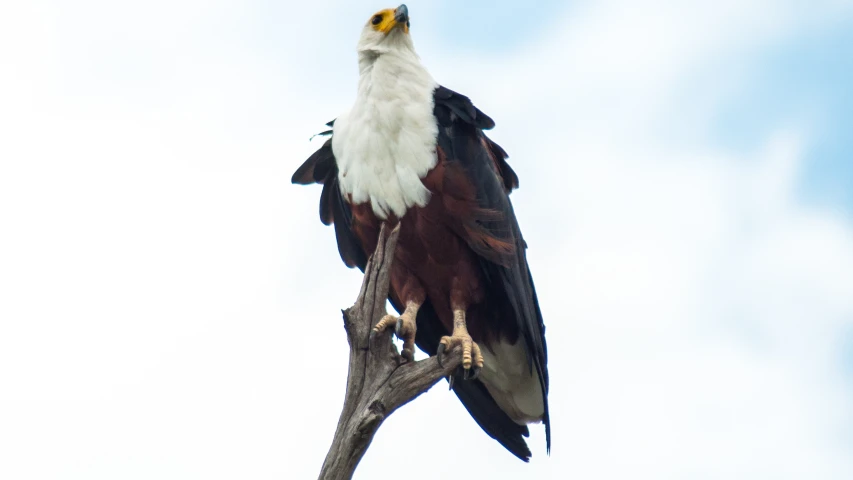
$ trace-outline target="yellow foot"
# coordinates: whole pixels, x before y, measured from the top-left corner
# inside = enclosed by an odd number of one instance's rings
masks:
[[[463,379],[470,379],[472,380],[477,378],[484,364],[484,360],[479,347],[472,339],[468,333],[465,321],[465,314],[464,310],[458,310],[454,312],[454,330],[452,336],[444,336],[440,339],[440,343],[437,350],[437,358],[440,364],[442,364],[442,357],[445,352],[452,351],[457,345],[461,345],[462,349],[462,357]]]
[[[385,315],[373,328],[370,334],[370,339],[371,343],[377,334],[384,331],[394,325],[396,336],[403,341],[403,348],[400,355],[409,361],[414,361],[415,338],[416,332],[416,318],[418,309],[420,306],[413,302],[409,302],[403,314],[398,317],[391,315]]]

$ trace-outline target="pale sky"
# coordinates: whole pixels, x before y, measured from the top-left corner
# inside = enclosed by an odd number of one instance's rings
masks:
[[[354,478],[633,479],[853,479],[853,139],[849,132],[853,116],[853,2],[838,0],[804,2],[759,0],[698,2],[608,0],[515,6],[510,2],[408,2],[415,45],[435,79],[466,95],[498,123],[491,136],[507,150],[522,187],[511,195],[525,236],[547,330],[554,446],[546,457],[543,427],[531,426],[532,462],[523,464],[481,431],[443,382],[385,421]],[[290,175],[323,141],[308,139],[354,100],[357,77],[355,46],[361,26],[378,9],[397,6],[371,1],[32,1],[0,4],[0,479],[315,479],[335,430],[345,386],[348,348],[339,313],[357,296],[361,273],[346,269],[337,255],[333,230],[318,221],[319,188],[290,185]]]

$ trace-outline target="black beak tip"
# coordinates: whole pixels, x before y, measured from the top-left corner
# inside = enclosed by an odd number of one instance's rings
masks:
[[[398,22],[403,22],[408,21],[408,9],[405,4],[401,4],[395,11],[395,20]]]

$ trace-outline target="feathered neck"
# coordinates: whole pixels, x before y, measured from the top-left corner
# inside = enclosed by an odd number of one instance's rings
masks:
[[[370,203],[376,216],[385,220],[391,213],[400,219],[413,206],[425,206],[431,196],[421,180],[436,164],[435,146],[438,128],[433,115],[433,92],[437,85],[421,62],[407,38],[392,39],[390,36],[381,42],[361,45],[358,51],[360,74],[357,97],[351,110],[335,120],[332,147],[339,169],[339,184],[344,197],[353,204]]]
[[[391,64],[395,63],[412,67],[416,67],[420,70],[426,71],[421,64],[420,59],[416,52],[410,36],[400,31],[395,31],[378,41],[373,37],[362,38],[357,47],[360,77],[371,74],[377,62],[384,64]]]

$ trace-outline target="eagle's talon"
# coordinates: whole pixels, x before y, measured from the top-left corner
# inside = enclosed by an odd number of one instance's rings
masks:
[[[370,335],[371,340],[375,338],[378,333],[383,332],[391,325],[397,320],[393,315],[386,314],[372,329]]]
[[[415,319],[419,305],[411,301],[402,315],[398,317],[388,314],[383,317],[372,329],[370,335],[371,346],[374,339],[377,334],[393,327],[397,337],[403,340],[403,347],[401,355],[407,361],[414,361],[415,338],[416,332],[416,323]]]
[[[462,349],[462,361],[460,365],[463,380],[475,379],[479,375],[479,371],[483,366],[484,360],[479,347],[471,338],[467,331],[460,330],[455,332],[453,336],[445,336],[441,338],[437,351],[437,355],[440,366],[444,366],[442,360],[443,353],[456,347],[456,345],[461,345]],[[472,372],[472,368],[477,370]]]
[[[411,348],[405,346],[402,350],[401,355],[406,361],[410,362],[414,362],[414,350]]]
[[[440,367],[444,368],[443,361],[443,355],[446,348],[446,346],[444,343],[440,343],[437,348],[436,357]],[[451,374],[451,378],[450,382],[452,387],[452,376]]]

